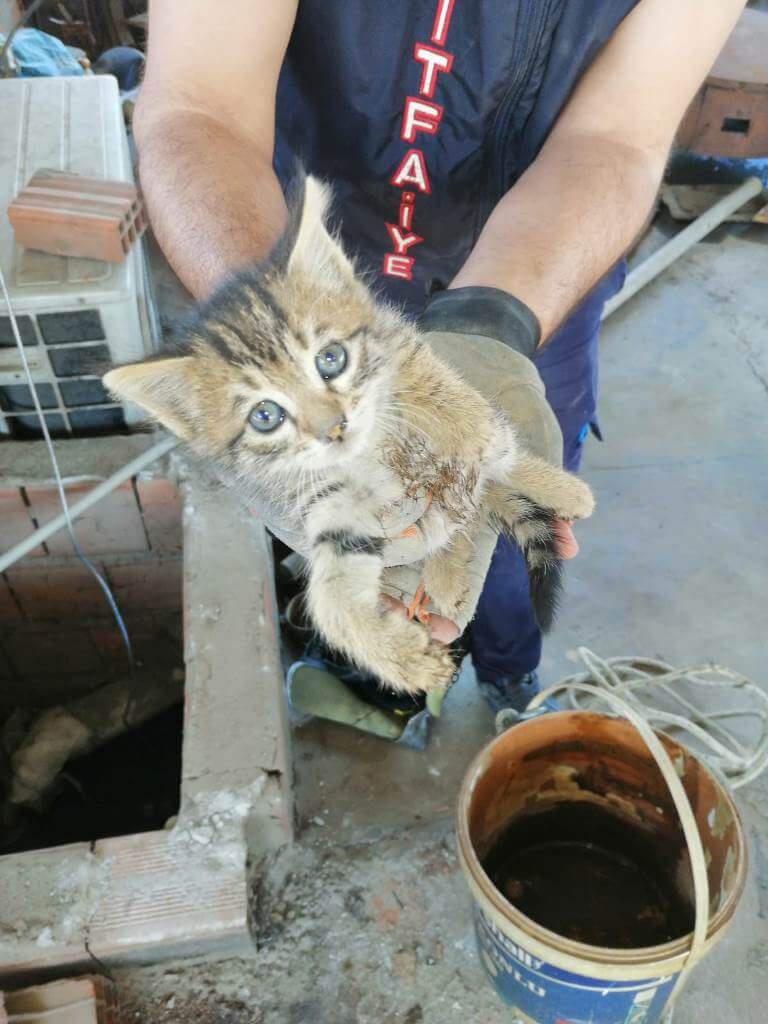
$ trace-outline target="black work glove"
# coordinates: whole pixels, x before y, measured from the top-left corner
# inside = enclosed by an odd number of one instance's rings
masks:
[[[517,430],[523,445],[531,452],[558,466],[562,464],[562,435],[553,411],[546,400],[544,386],[532,359],[540,338],[540,328],[537,318],[526,305],[502,290],[488,287],[472,286],[438,292],[428,303],[419,321],[419,326],[427,335],[426,340],[436,354],[451,365],[496,408],[500,411]]]

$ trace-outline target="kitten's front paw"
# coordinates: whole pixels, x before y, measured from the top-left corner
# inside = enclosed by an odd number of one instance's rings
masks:
[[[593,513],[595,506],[595,499],[589,486],[581,479],[571,474],[564,473],[562,493],[558,495],[558,500],[554,511],[559,518],[569,520],[575,520],[587,518]]]

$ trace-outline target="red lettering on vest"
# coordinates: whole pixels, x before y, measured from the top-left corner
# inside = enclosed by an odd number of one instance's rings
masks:
[[[433,97],[437,80],[438,72],[449,73],[453,63],[453,56],[441,50],[435,49],[423,43],[417,43],[414,48],[413,56],[416,61],[422,64],[422,69],[419,90],[420,94],[429,98]]]
[[[383,273],[387,275],[404,279],[410,281],[412,277],[411,269],[414,262],[414,258],[408,256],[391,253],[385,253],[383,260]]]
[[[419,149],[410,149],[404,156],[390,179],[390,184],[401,188],[405,185],[415,186],[420,192],[428,194],[432,191],[423,154]]]
[[[437,49],[445,44],[456,0],[437,0],[430,40],[435,46],[416,41],[413,51],[413,58],[421,67],[419,96],[407,96],[405,100],[399,137],[405,142],[413,143],[419,132],[429,135],[436,134],[443,115],[443,107],[432,101],[440,73],[447,74],[451,72],[454,56],[443,49]],[[431,194],[431,186],[423,152],[417,148],[410,148],[404,155],[390,178],[390,185],[403,190],[398,211],[397,224],[385,223],[394,251],[383,255],[382,273],[411,282],[414,257],[407,255],[409,249],[424,240],[412,230],[416,193]]]
[[[391,239],[396,253],[400,255],[405,254],[411,246],[416,245],[422,242],[423,238],[413,233],[403,234],[399,226],[388,223],[386,223],[386,227]]]
[[[432,28],[431,41],[437,45],[441,46],[445,43],[453,11],[455,0],[438,0],[438,4]]]
[[[408,96],[405,101],[400,136],[403,141],[411,142],[415,140],[417,132],[421,132],[432,135],[436,133],[443,113],[443,108],[438,104],[412,96]]]
[[[403,192],[398,218],[399,226],[406,231],[410,231],[413,214],[413,205],[415,198],[414,192]]]

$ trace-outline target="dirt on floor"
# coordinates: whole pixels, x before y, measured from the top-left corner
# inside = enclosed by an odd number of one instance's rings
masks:
[[[483,1020],[487,1024],[510,1024],[510,1011],[500,1003],[483,976],[475,950],[470,898],[459,871],[449,822],[404,835],[375,837],[363,844],[339,847],[323,840],[314,828],[315,840],[273,858],[252,888],[252,911],[256,948],[253,957],[213,962],[193,961],[116,973],[127,1021],[139,1024],[173,1024],[194,1019],[203,1024],[418,1024],[423,1021]]]

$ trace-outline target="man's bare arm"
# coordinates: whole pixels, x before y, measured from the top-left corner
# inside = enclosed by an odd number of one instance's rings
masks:
[[[595,283],[627,249],[641,229],[656,196],[674,134],[691,98],[714,62],[745,4],[742,0],[641,0],[586,72],[534,163],[495,208],[467,262],[451,286],[483,285],[502,288],[525,302],[539,317],[544,341]]]
[[[295,17],[297,0],[228,0],[225,17],[217,0],[151,0],[148,65],[133,124],[139,153],[139,173],[153,228],[164,253],[185,285],[197,297],[205,296],[226,273],[266,254],[280,233],[285,213],[283,194],[272,169],[276,82]],[[231,25],[238,25],[237,46],[232,46]]]

